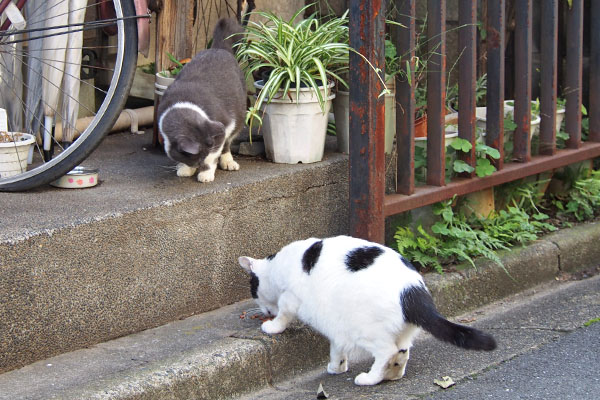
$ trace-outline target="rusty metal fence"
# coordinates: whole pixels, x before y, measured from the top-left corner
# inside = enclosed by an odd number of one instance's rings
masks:
[[[378,97],[383,88],[374,70],[357,55],[350,56],[350,218],[351,234],[383,243],[385,218],[402,212],[450,198],[455,195],[463,195],[588,159],[600,157],[600,1],[590,1],[589,8],[589,79],[583,80],[584,0],[561,1],[545,0],[541,1],[540,133],[538,154],[532,156],[530,134],[532,89],[532,38],[533,0],[516,0],[511,4],[514,12],[514,120],[517,126],[513,134],[514,148],[510,161],[504,162],[504,127],[506,0],[488,1],[485,17],[487,26],[487,106],[485,143],[500,152],[500,158],[493,161],[497,170],[491,175],[480,178],[471,173],[465,174],[447,183],[445,175],[445,97],[447,80],[446,51],[446,0],[427,0],[427,33],[429,49],[435,49],[427,61],[427,172],[425,185],[415,185],[415,129],[414,125],[415,93],[407,76],[414,78],[416,19],[416,0],[395,0],[398,20],[404,27],[396,30],[392,38],[404,68],[405,79],[396,78],[397,118],[396,122],[397,180],[397,193],[385,194],[384,116],[383,97]],[[458,44],[461,55],[458,61],[458,127],[459,137],[471,141],[472,149],[460,157],[475,168],[476,114],[475,89],[477,74],[477,1],[459,0],[459,23]],[[384,69],[385,0],[350,0],[350,43],[377,68]],[[566,131],[569,136],[564,149],[557,149],[556,128],[558,73],[562,62],[566,66],[562,93],[566,101]],[[582,142],[581,127],[582,120],[581,111],[583,89],[587,84],[589,95],[589,137]],[[563,10],[566,41],[565,58],[559,57],[559,10]]]

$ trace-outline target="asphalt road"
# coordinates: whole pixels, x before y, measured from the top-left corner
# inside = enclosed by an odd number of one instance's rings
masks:
[[[432,395],[427,399],[561,399],[594,400],[600,398],[600,321],[565,335],[553,342],[508,361],[488,371],[466,378],[456,387]]]
[[[453,319],[491,332],[500,344],[495,352],[480,352],[464,351],[438,341],[423,333],[413,346],[405,377],[398,381],[388,382],[372,387],[358,387],[353,384],[354,375],[369,369],[369,363],[352,364],[348,373],[335,376],[326,374],[325,367],[294,377],[288,381],[275,383],[271,388],[244,396],[243,400],[256,399],[272,400],[279,399],[316,399],[318,386],[322,384],[330,399],[588,399],[600,399],[600,322],[588,324],[600,316],[600,275],[586,279],[573,281],[557,281],[520,294]],[[447,389],[442,389],[433,382],[444,376],[450,376],[457,384]]]

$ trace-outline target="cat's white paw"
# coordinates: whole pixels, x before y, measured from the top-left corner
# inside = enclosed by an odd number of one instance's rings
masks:
[[[276,322],[275,320],[271,320],[269,321],[265,321],[261,326],[262,331],[267,334],[272,335],[281,333],[285,330],[285,326]]]
[[[367,373],[361,373],[355,377],[354,383],[357,385],[366,386],[374,385],[379,383],[382,379],[377,379],[369,374]]]
[[[221,169],[231,171],[239,170],[240,168],[239,164],[233,160],[231,153],[225,153],[227,154],[222,154],[219,161],[219,165]]]
[[[348,371],[348,363],[347,359],[334,363],[330,362],[327,367],[327,372],[330,374],[340,374]]]
[[[211,169],[204,171],[198,173],[197,179],[199,182],[206,183],[214,181],[215,175],[215,171]]]
[[[187,166],[186,164],[180,163],[176,165],[177,171],[177,176],[182,177],[188,177],[193,176],[197,169],[197,168]]]

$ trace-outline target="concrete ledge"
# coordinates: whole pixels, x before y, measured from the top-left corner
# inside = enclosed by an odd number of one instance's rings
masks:
[[[548,235],[545,239],[555,244],[560,249],[560,269],[564,272],[572,272],[597,266],[600,259],[600,223],[596,223],[584,224],[565,230],[558,231]]]
[[[64,354],[0,375],[0,399],[28,398],[95,399],[220,399],[247,392],[317,366],[325,367],[328,351],[327,341],[307,328],[296,324],[281,335],[269,337],[260,332],[258,320],[240,319],[239,314],[253,306],[253,302],[243,302],[231,306],[94,346],[90,348]],[[553,279],[559,274],[558,259],[589,249],[581,246],[560,248],[550,241],[543,239],[526,247],[506,253],[502,258],[511,278],[497,266],[482,262],[477,269],[442,275],[429,274],[425,277],[441,312],[448,316],[457,314]],[[576,228],[576,233],[597,228],[599,224],[595,223]],[[564,230],[561,235],[568,235],[573,230]]]
[[[322,162],[313,164],[281,165],[250,158],[237,158],[241,165],[241,171],[218,171],[215,182],[203,185],[192,178],[178,178],[165,155],[144,151],[144,135],[119,134],[108,138],[86,163],[100,167],[101,185],[90,189],[65,191],[48,187],[25,193],[0,193],[0,325],[0,373],[49,357],[154,327],[240,301],[248,297],[248,278],[237,264],[239,255],[267,256],[291,241],[312,236],[329,236],[348,232],[348,157],[338,153],[328,153]]]
[[[522,248],[516,248],[500,254],[506,271],[494,263],[488,260],[480,260],[476,261],[477,269],[467,266],[460,272],[442,274],[426,274],[425,280],[436,302],[437,307],[442,314],[448,316],[453,316],[463,312],[497,300],[554,278],[559,272],[559,249],[553,244],[546,241],[539,241]]]

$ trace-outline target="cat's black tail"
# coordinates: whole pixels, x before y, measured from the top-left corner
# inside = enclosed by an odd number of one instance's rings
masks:
[[[213,39],[211,48],[219,49],[223,49],[233,53],[233,45],[242,38],[241,34],[245,31],[234,18],[222,18],[218,20],[213,33]]]
[[[438,339],[466,349],[490,351],[496,349],[496,341],[492,336],[477,329],[453,323],[441,316],[434,305],[433,300],[429,292],[422,286],[414,286],[405,290],[401,296],[401,303],[404,315],[407,321],[424,329]]]

